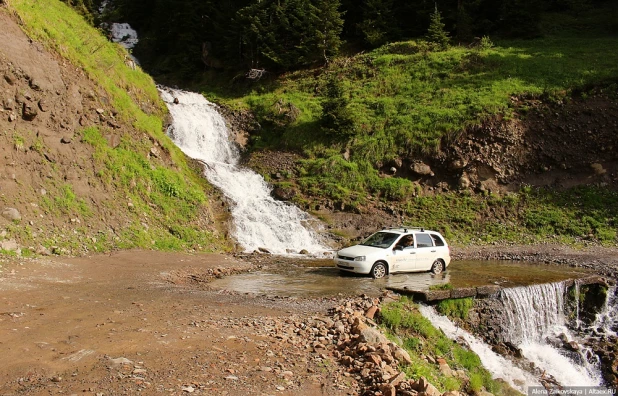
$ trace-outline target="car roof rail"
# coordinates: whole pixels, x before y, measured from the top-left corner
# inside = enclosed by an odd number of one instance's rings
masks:
[[[421,232],[425,232],[425,231],[424,227],[408,226],[403,225],[401,226],[391,227],[385,228],[389,230],[398,229],[403,229],[405,233],[408,230],[420,230]]]

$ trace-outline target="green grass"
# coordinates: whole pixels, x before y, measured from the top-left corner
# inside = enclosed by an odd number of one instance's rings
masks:
[[[484,387],[488,391],[497,395],[514,395],[518,393],[502,382],[493,380],[489,372],[483,367],[479,357],[473,352],[457,344],[449,339],[420,314],[415,304],[404,296],[400,301],[387,304],[382,307],[381,314],[381,323],[391,335],[403,340],[402,345],[409,352],[413,363],[402,368],[409,378],[417,379],[422,376],[426,378],[443,392],[450,390],[469,391],[477,391]],[[457,378],[444,376],[440,371],[438,365],[429,363],[425,360],[420,358],[421,354],[444,358],[453,370],[463,369],[471,380],[466,389],[463,388],[467,385]]]
[[[448,299],[439,301],[436,307],[437,311],[441,314],[447,316],[451,318],[467,319],[470,310],[474,304],[474,298],[460,298],[458,299]]]
[[[112,149],[96,127],[89,127],[82,132],[82,141],[92,145],[95,151],[93,157],[97,170],[97,176],[114,190],[126,196],[127,202],[133,204],[130,212],[134,213],[135,219],[130,226],[122,230],[119,247],[124,248],[137,247],[167,250],[179,250],[188,248],[203,250],[215,243],[214,236],[208,231],[200,229],[198,222],[201,210],[206,210],[207,199],[203,185],[186,178],[182,174],[152,162],[146,158],[150,145],[140,143],[127,137],[123,138],[119,146]],[[151,228],[145,229],[138,217],[147,218]]]

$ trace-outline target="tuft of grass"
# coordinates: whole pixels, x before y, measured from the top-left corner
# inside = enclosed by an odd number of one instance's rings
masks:
[[[470,310],[474,304],[474,299],[470,297],[469,298],[449,299],[439,301],[436,307],[437,311],[442,314],[451,318],[467,319]]]
[[[453,285],[450,283],[444,283],[446,284],[435,285],[431,285],[429,288],[429,290],[451,290],[453,289]]]

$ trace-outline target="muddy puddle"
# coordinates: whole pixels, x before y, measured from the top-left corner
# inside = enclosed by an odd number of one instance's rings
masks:
[[[344,273],[333,266],[332,260],[308,260],[280,259],[277,264],[260,271],[231,276],[213,281],[210,286],[215,289],[222,289],[244,293],[299,297],[325,297],[343,295],[379,295],[385,287],[407,287],[414,290],[425,290],[434,285],[450,283],[455,287],[468,287],[492,284],[508,287],[522,286],[539,283],[555,282],[571,278],[577,278],[591,274],[583,269],[526,262],[484,261],[453,261],[446,272],[440,275],[425,273],[393,274],[383,279],[375,280],[370,277]]]

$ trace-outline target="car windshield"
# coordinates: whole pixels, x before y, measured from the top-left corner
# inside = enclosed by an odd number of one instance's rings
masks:
[[[361,243],[361,245],[374,247],[381,248],[387,248],[392,245],[395,240],[401,235],[399,234],[388,232],[377,232],[369,237]]]

